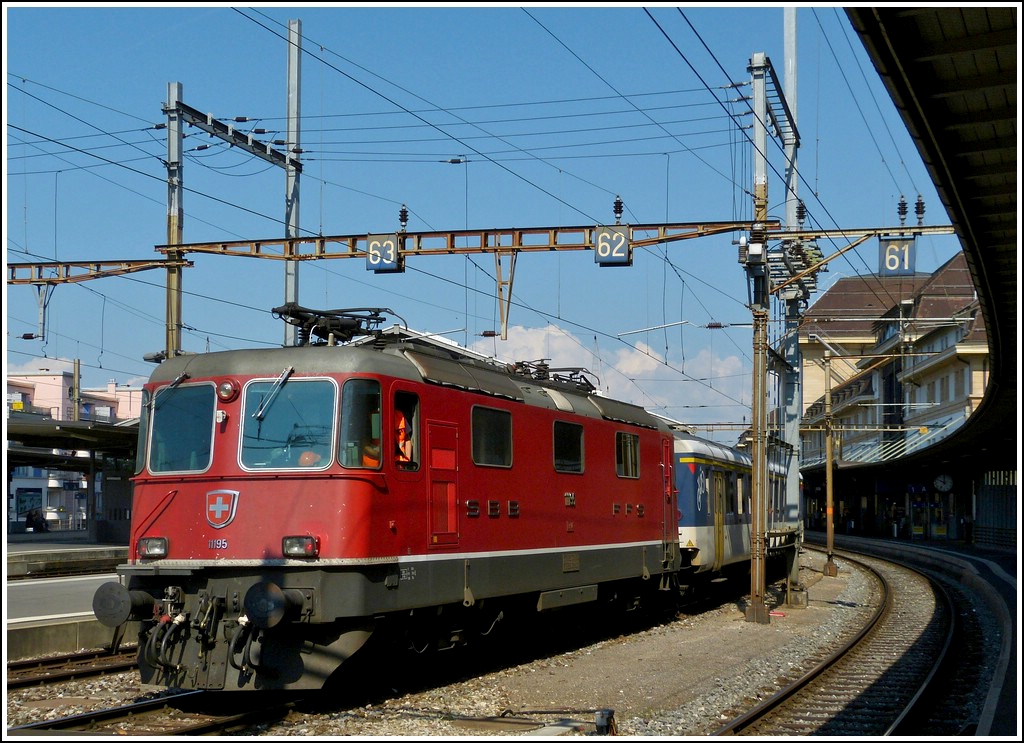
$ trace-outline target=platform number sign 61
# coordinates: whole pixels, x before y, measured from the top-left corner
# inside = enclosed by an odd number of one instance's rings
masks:
[[[915,238],[902,236],[879,237],[879,276],[890,276],[913,275],[915,271]]]
[[[603,266],[632,266],[632,248],[629,241],[629,226],[601,226],[595,228],[594,237],[595,262]]]
[[[382,235],[368,235],[366,246],[366,269],[379,273],[404,271],[404,257],[399,254],[399,236],[395,234],[386,234]]]

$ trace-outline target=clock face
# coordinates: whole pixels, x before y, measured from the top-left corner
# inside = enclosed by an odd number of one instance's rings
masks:
[[[937,491],[946,492],[952,489],[953,482],[951,475],[944,474],[936,477],[933,484]]]

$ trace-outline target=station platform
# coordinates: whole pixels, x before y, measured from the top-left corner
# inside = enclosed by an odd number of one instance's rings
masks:
[[[50,532],[36,533],[28,532],[8,534],[5,553],[6,565],[5,578],[43,577],[73,573],[92,572],[98,573],[113,572],[117,565],[126,562],[128,557],[128,545],[100,544],[90,540],[88,532],[80,531]]]

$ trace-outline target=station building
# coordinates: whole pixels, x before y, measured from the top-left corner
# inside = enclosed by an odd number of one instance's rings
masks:
[[[932,274],[882,277],[868,275],[840,279],[806,312],[800,327],[804,399],[801,429],[801,468],[803,472],[808,528],[824,528],[828,419],[831,423],[834,523],[835,532],[920,539],[964,539],[1009,547],[1015,538],[1016,472],[988,472],[981,450],[974,471],[951,471],[940,461],[924,466],[886,469],[883,477],[864,465],[891,462],[928,449],[959,429],[980,404],[989,380],[989,350],[983,317],[964,254],[960,252]]]

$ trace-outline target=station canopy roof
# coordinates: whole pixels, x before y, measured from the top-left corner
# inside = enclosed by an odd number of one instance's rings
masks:
[[[29,417],[12,417],[6,421],[7,446],[5,453],[5,464],[8,472],[15,467],[24,466],[71,471],[87,471],[89,467],[89,457],[79,456],[77,452],[87,451],[96,455],[97,459],[104,457],[134,458],[136,449],[138,432],[138,419],[118,424],[103,423],[94,421],[59,421]]]

